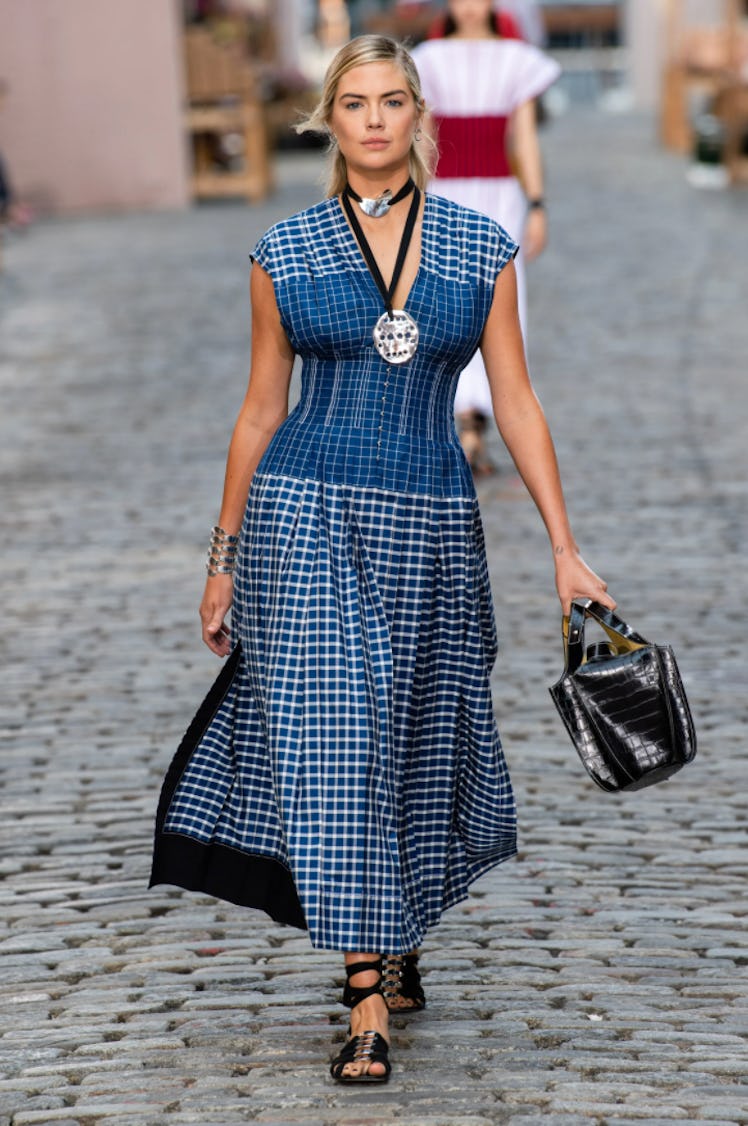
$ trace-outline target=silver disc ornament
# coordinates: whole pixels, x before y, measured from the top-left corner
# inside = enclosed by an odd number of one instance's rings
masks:
[[[376,323],[373,330],[374,344],[381,357],[389,364],[402,364],[408,362],[415,354],[418,346],[419,332],[416,322],[403,310],[393,309],[392,314],[385,312]]]
[[[386,215],[389,210],[393,197],[393,193],[388,188],[383,193],[375,198],[358,198],[357,202],[362,211],[369,216],[374,218],[378,218]]]

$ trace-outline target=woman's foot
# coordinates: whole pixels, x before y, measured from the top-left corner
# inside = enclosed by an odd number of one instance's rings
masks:
[[[417,950],[404,955],[388,955],[384,957],[382,979],[382,991],[389,1013],[420,1011],[425,1008],[426,1002],[418,967],[419,955]]]
[[[388,1080],[391,1069],[388,1057],[388,1010],[381,993],[382,971],[382,957],[374,959],[366,955],[354,955],[346,966],[347,979],[342,1002],[351,1008],[349,1038],[341,1051],[331,1063],[331,1073],[334,1079],[342,1083],[384,1082]]]

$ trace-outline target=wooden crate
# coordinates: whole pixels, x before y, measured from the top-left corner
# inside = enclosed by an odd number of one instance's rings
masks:
[[[241,57],[236,47],[218,45],[204,27],[189,27],[185,33],[185,59],[188,103],[185,113],[185,123],[190,138],[193,160],[191,187],[193,199],[241,196],[254,203],[264,199],[272,187],[271,167],[263,109],[258,93],[255,73],[250,63]],[[243,158],[240,168],[219,168],[215,159],[216,143],[227,134],[240,134],[243,142]]]

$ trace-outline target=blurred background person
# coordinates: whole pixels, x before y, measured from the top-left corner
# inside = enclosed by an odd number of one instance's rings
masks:
[[[501,12],[510,17],[516,22],[521,37],[528,42],[540,47],[544,46],[546,42],[546,32],[540,4],[533,0],[500,0],[499,5],[493,4]]]
[[[440,38],[432,38],[412,51],[420,74],[432,129],[440,151],[431,191],[484,213],[499,222],[522,247],[516,261],[520,318],[526,339],[525,263],[543,252],[547,237],[542,161],[538,137],[535,99],[557,79],[561,67],[537,48],[505,33],[518,34],[516,21],[494,11],[492,0],[449,0]],[[493,472],[485,453],[484,433],[492,412],[490,393],[480,353],[476,354],[460,378],[454,409],[463,448],[476,475]]]
[[[493,31],[497,37],[511,39],[519,39],[528,38],[521,26],[520,20],[504,5],[499,8],[493,5]],[[428,39],[443,38],[450,34],[454,34],[454,19],[449,12],[441,12],[430,26],[428,32]]]
[[[31,220],[31,212],[28,206],[16,198],[6,164],[0,151],[0,225],[6,224],[13,227],[26,227]],[[7,83],[0,78],[0,111],[3,107],[3,103],[8,90]]]

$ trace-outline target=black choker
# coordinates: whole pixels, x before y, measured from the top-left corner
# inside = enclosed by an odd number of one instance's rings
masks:
[[[415,187],[414,181],[410,177],[401,189],[393,196],[391,190],[387,189],[374,199],[362,197],[352,189],[351,185],[347,183],[343,193],[356,201],[363,212],[371,217],[378,218],[387,214],[390,207],[404,199],[412,192]]]

